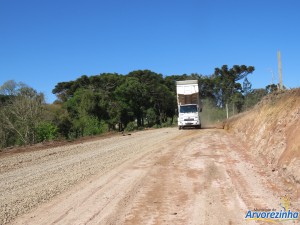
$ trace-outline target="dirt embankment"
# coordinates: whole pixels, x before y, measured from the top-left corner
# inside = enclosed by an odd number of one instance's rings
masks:
[[[262,163],[268,166],[271,171],[281,174],[287,181],[300,185],[300,88],[287,91],[274,93],[266,97],[253,109],[230,119],[225,123],[225,128],[241,137],[248,146],[252,154]]]

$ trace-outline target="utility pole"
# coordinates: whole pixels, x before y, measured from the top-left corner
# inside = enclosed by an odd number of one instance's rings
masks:
[[[226,108],[227,120],[229,117],[228,108],[228,104],[226,102]]]
[[[279,50],[278,50],[277,54],[278,60],[278,66],[279,82],[279,90],[283,90],[282,77],[282,69],[281,54]]]

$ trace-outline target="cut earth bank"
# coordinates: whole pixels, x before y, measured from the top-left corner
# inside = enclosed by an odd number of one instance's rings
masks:
[[[224,123],[224,128],[238,136],[247,144],[250,152],[261,164],[266,165],[267,169],[283,177],[291,189],[300,190],[300,88],[285,91],[273,93],[267,96],[253,109],[231,118]],[[296,197],[300,197],[298,193]]]

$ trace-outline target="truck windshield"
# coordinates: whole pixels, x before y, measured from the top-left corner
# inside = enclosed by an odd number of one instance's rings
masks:
[[[184,106],[180,106],[180,113],[192,113],[197,112],[197,106],[195,105],[186,105]]]

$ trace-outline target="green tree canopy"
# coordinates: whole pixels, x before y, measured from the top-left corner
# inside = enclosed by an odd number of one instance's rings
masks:
[[[242,92],[242,88],[241,84],[236,81],[238,81],[246,77],[247,75],[252,73],[255,69],[253,66],[249,66],[241,65],[242,66],[235,65],[231,68],[229,70],[227,65],[224,65],[220,68],[215,68],[215,72],[212,76],[214,80],[214,95],[219,106],[222,107],[226,104],[227,104],[234,99],[231,99],[234,97],[236,93],[241,92]]]

